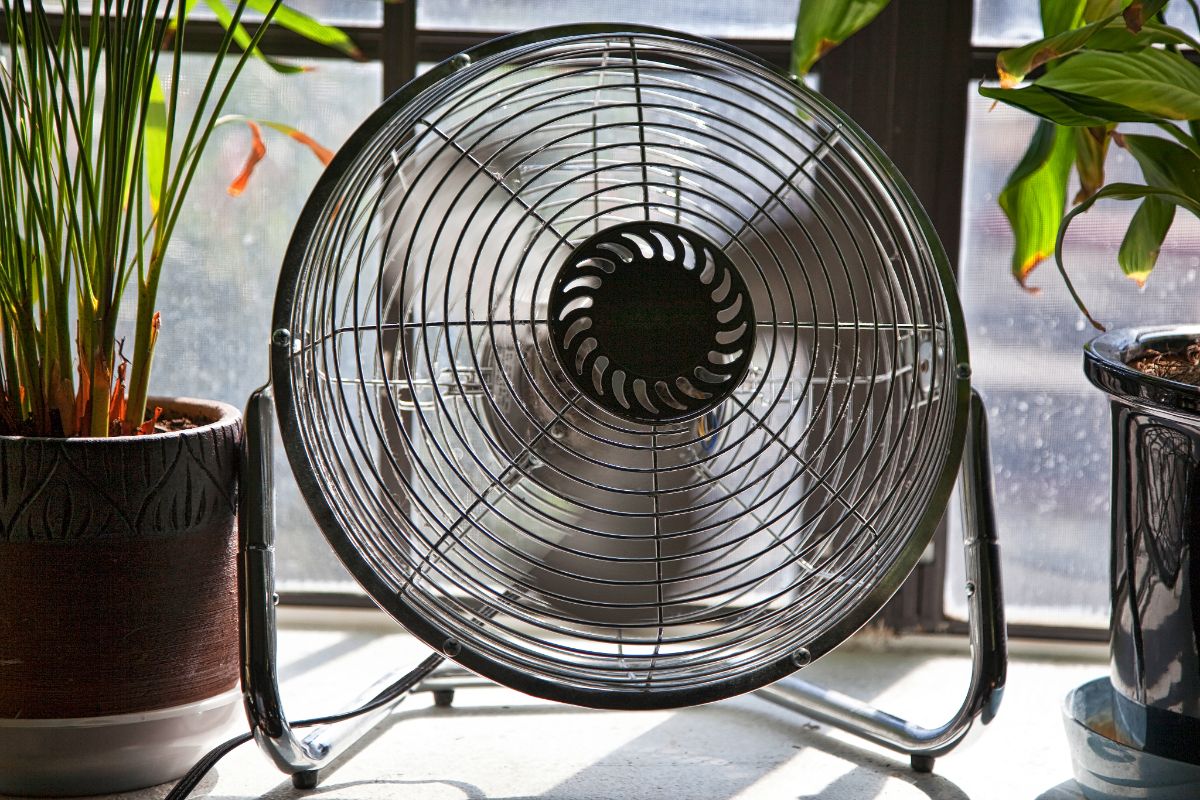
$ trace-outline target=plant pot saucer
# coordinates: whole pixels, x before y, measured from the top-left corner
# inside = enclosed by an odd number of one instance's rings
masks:
[[[1087,800],[1194,800],[1200,796],[1200,766],[1170,759],[1114,740],[1112,684],[1104,677],[1086,683],[1069,692],[1064,700],[1063,717],[1076,780]]]
[[[71,719],[0,719],[0,794],[31,796],[64,796],[122,792],[160,784],[177,778],[215,744],[243,723],[241,689],[234,688],[217,696],[175,707],[120,715]]]

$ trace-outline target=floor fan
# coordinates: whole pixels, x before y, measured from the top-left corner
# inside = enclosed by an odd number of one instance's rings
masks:
[[[548,700],[607,709],[672,709],[751,692],[909,755],[923,771],[960,741],[976,717],[991,720],[1005,684],[1005,639],[984,409],[971,387],[966,338],[952,273],[926,215],[895,167],[850,119],[802,83],[725,44],[653,28],[587,25],[552,28],[498,38],[432,68],[386,101],[345,144],[316,187],[296,227],[279,281],[271,337],[271,383],[250,398],[241,518],[243,679],[253,736],[298,787],[316,787],[320,771],[416,687],[435,686],[446,703],[464,671]],[[375,603],[436,652],[368,694],[357,725],[296,730],[281,710],[275,658],[271,437],[276,418],[297,483],[331,546]],[[869,622],[917,564],[946,509],[961,464],[973,677],[960,711],[940,728],[923,728],[792,676]]]

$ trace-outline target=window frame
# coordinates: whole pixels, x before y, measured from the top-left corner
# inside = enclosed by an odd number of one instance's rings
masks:
[[[820,66],[821,92],[855,119],[897,165],[927,209],[957,275],[959,269],[968,103],[966,87],[993,74],[999,47],[975,45],[972,40],[974,3],[961,0],[892,0],[874,22],[824,57]],[[420,29],[417,22],[417,0],[378,0],[384,7],[379,24],[340,26],[359,46],[363,61],[382,63],[383,98],[392,94],[415,77],[419,63],[437,62],[511,31],[458,29]],[[923,558],[907,581],[874,621],[896,632],[968,633],[967,623],[946,617],[943,598],[948,547],[952,547],[944,519],[933,538],[932,553]],[[350,58],[276,26],[265,32],[262,49],[276,57],[338,59]],[[302,591],[283,589],[279,600],[288,605],[361,608],[375,606],[367,595],[351,591]],[[1107,640],[1107,629],[1023,624],[1009,624],[1010,636],[1090,641]],[[721,39],[781,69],[789,69],[791,39],[741,38]],[[183,49],[197,53],[216,52],[225,32],[215,19],[190,21]]]

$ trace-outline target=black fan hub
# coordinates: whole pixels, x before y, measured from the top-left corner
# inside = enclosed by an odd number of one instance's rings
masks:
[[[586,240],[571,253],[555,278],[548,303],[553,347],[564,371],[585,397],[623,418],[652,423],[675,421],[702,414],[728,397],[743,380],[752,356],[755,337],[755,317],[746,284],[729,258],[704,237],[677,225],[657,222],[632,222],[609,227]]]

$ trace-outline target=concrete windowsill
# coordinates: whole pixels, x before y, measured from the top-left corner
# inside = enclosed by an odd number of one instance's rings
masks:
[[[221,762],[192,796],[223,800],[258,798],[403,798],[407,800],[480,800],[494,798],[749,800],[781,798],[979,800],[1078,800],[1060,720],[1062,699],[1068,690],[1105,672],[1105,649],[1096,645],[1026,646],[1014,643],[1004,703],[996,720],[938,763],[932,775],[911,772],[907,758],[803,718],[751,695],[698,708],[664,712],[600,712],[552,704],[497,687],[461,689],[452,708],[435,708],[428,693],[411,696],[360,748],[329,771],[316,793],[298,793],[253,745],[244,745]],[[413,664],[427,652],[379,613],[346,611],[285,611],[279,637],[284,696],[294,719],[337,711],[386,670]],[[915,637],[885,642],[862,634],[804,671],[806,677],[924,725],[939,724],[957,708],[970,673],[965,640],[951,637]],[[169,786],[116,796],[124,800],[159,800]]]

